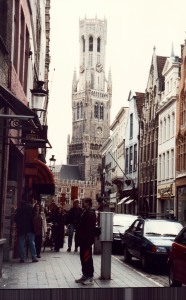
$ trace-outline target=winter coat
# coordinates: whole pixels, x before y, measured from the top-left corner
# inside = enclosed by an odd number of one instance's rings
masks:
[[[83,208],[77,207],[79,208],[73,207],[69,210],[68,216],[67,214],[67,218],[66,225],[71,224],[75,225],[74,226],[75,229],[78,223],[83,210],[81,209]]]
[[[81,213],[79,224],[77,225],[76,236],[76,240],[77,246],[84,247],[89,247],[94,244],[95,238],[95,234],[96,216],[95,211],[94,211],[90,208],[86,210],[83,210],[82,215]]]
[[[23,202],[17,210],[15,216],[15,220],[17,231],[18,236],[26,234],[31,232],[34,233],[34,222],[33,224],[34,216],[34,210],[32,205],[26,202]]]

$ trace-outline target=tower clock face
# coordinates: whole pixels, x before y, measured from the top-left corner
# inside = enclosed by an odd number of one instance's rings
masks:
[[[103,128],[99,127],[97,129],[97,134],[100,135],[102,134],[102,129]]]
[[[96,71],[99,72],[99,73],[103,71],[103,65],[99,63],[97,63],[96,67]]]

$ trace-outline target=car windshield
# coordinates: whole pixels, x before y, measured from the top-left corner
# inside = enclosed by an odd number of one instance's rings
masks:
[[[118,215],[114,215],[113,221],[113,225],[116,226],[124,226],[128,225],[128,226],[132,224],[132,222],[137,218],[134,216]]]
[[[153,220],[145,222],[144,230],[144,234],[160,235],[169,236],[176,236],[182,228],[183,226],[179,223],[175,222],[171,222],[162,220],[154,221],[156,220]]]

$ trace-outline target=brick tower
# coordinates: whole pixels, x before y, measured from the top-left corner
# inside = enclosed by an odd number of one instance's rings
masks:
[[[108,79],[106,79],[105,72],[105,55],[107,36],[107,20],[91,19],[86,18],[79,21],[79,37],[80,49],[79,72],[74,71],[72,86],[72,138],[68,137],[68,146],[67,163],[71,165],[78,165],[83,180],[92,181],[96,179],[98,171],[98,166],[101,162],[100,148],[104,142],[109,136],[110,118],[110,114],[112,95],[112,84],[111,73],[109,70]]]

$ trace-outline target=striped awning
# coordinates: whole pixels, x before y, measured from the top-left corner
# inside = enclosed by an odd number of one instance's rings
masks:
[[[54,194],[55,192],[55,187],[54,176],[53,174],[47,165],[41,161],[37,159],[36,160],[36,170],[37,170],[36,174],[33,179],[33,187],[36,192],[36,193],[43,194]]]

